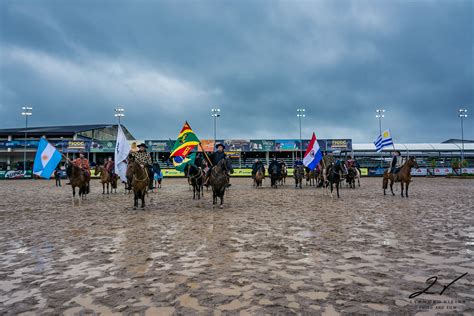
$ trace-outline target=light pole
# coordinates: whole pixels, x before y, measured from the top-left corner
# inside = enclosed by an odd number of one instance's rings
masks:
[[[299,132],[300,138],[299,136],[300,142],[300,158],[303,159],[303,154],[302,137],[302,118],[306,117],[305,116],[305,109],[303,108],[298,108],[297,111],[297,116],[299,119]]]
[[[115,110],[115,114],[114,116],[118,118],[118,122],[120,126],[121,124],[121,117],[122,117],[126,116],[124,114],[124,109],[122,108],[116,108]]]
[[[385,109],[376,109],[376,118],[378,118],[379,124],[379,135],[382,136],[382,127],[381,122],[383,117],[384,118]],[[380,155],[381,155],[380,162],[380,167],[382,167],[383,153],[381,150]]]
[[[467,113],[467,109],[459,109],[459,115],[461,122],[461,140],[462,144],[461,157],[461,167],[464,160],[464,144],[463,127],[463,120],[468,117]]]
[[[28,117],[32,115],[32,107],[22,107],[22,111],[20,115],[25,116],[25,131],[24,150],[24,155],[23,166],[24,176],[26,176],[26,159],[27,141],[27,135],[28,121]]]
[[[214,119],[214,145],[215,147],[216,139],[216,130],[217,118],[220,117],[220,109],[218,108],[214,108],[212,109],[211,110],[211,117],[215,118]]]

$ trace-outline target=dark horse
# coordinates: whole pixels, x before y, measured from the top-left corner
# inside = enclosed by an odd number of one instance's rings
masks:
[[[209,179],[209,184],[211,185],[213,192],[213,208],[217,203],[217,198],[220,197],[220,208],[223,208],[224,194],[225,190],[229,183],[229,178],[228,173],[233,173],[233,170],[230,158],[226,157],[226,158],[220,160],[218,164],[212,168],[211,173]]]
[[[74,164],[68,160],[65,165],[66,169],[66,172],[73,190],[73,199],[76,193],[75,188],[78,187],[79,189],[79,198],[85,199],[87,194],[89,193],[90,176],[87,171],[83,170],[78,166]]]
[[[295,167],[293,176],[295,180],[295,188],[298,188],[302,189],[302,182],[305,175],[305,169],[304,165],[299,165]]]
[[[145,196],[147,193],[149,182],[149,177],[146,168],[135,161],[131,160],[128,165],[127,170],[127,177],[130,177],[131,181],[131,187],[134,193],[134,205],[133,209],[136,210],[138,206],[138,200],[141,199],[141,208],[144,209],[145,207]]]
[[[271,163],[268,169],[268,170],[271,181],[271,187],[277,188],[278,186],[278,182],[281,176],[281,171],[278,165],[278,163],[273,163],[272,165]]]
[[[327,176],[327,180],[328,182],[325,187],[330,186],[330,188],[331,198],[333,195],[333,186],[335,183],[336,187],[337,195],[338,199],[340,197],[339,192],[339,184],[341,180],[341,175],[343,172],[345,165],[344,166],[344,161],[340,160],[338,160],[328,168]]]
[[[346,176],[346,181],[350,188],[354,188],[355,190],[355,180],[357,176],[357,169],[354,167],[350,167],[352,168],[348,168],[348,172]],[[360,187],[360,182],[359,185]]]
[[[386,191],[388,184],[389,179],[390,181],[390,188],[392,195],[395,195],[393,191],[393,182],[400,182],[401,186],[401,197],[404,197],[404,184],[406,184],[406,192],[405,196],[408,197],[408,188],[411,181],[411,168],[419,168],[415,157],[410,157],[401,167],[399,172],[394,175],[393,173],[388,173],[388,170],[384,172],[383,179],[383,187],[384,195],[386,195]]]
[[[197,198],[195,197],[197,192],[197,197],[199,200],[202,192],[202,197],[204,194],[203,186],[204,180],[204,172],[202,166],[202,160],[201,160],[197,158],[196,157],[195,164],[190,164],[186,165],[185,169],[185,173],[188,177],[188,181],[193,188],[193,199]]]

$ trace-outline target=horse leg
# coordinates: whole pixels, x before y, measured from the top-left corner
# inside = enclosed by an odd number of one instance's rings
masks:
[[[224,196],[225,192],[225,188],[221,190],[220,195],[220,206],[221,210],[223,208]]]
[[[409,182],[407,182],[406,185],[406,191],[405,195],[408,199],[408,192]]]
[[[146,193],[145,191],[141,191],[141,208],[144,209],[145,207],[145,197]]]
[[[339,193],[339,184],[336,188],[337,196],[339,198],[340,198]],[[340,182],[339,180],[338,185]]]
[[[217,195],[214,189],[213,190],[213,206],[211,207],[215,208],[215,205],[217,201]]]
[[[196,187],[193,183],[193,199],[195,199],[196,189]]]
[[[134,192],[134,205],[133,209],[136,210],[138,206],[138,197],[136,192]]]
[[[401,196],[403,199],[404,195],[404,185],[403,181],[400,181],[401,189]]]

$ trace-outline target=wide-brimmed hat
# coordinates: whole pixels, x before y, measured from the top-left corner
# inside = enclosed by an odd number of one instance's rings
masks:
[[[139,144],[137,147],[141,147],[148,148],[148,146],[144,143]]]
[[[225,149],[225,145],[221,143],[217,143],[215,147],[215,148],[219,148],[217,147],[222,146],[223,148],[224,149]]]

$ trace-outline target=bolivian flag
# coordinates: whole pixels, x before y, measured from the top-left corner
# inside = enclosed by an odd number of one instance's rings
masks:
[[[200,142],[193,130],[191,128],[187,121],[183,127],[174,145],[170,156],[176,169],[182,171],[187,163],[194,163],[195,154],[191,155],[190,154],[193,150]]]

